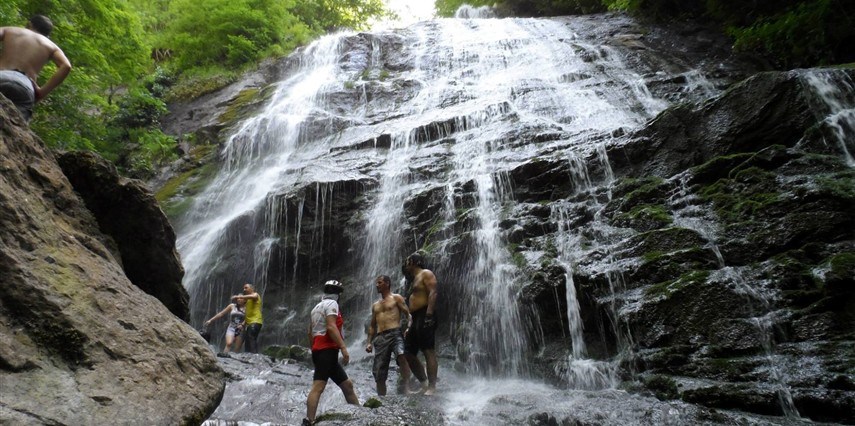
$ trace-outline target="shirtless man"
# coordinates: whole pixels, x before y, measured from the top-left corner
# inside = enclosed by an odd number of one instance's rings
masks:
[[[372,304],[372,316],[368,334],[368,343],[365,349],[369,354],[376,348],[373,369],[378,395],[386,396],[386,381],[392,354],[394,353],[400,370],[401,376],[397,393],[407,394],[410,372],[404,352],[404,342],[401,330],[401,315],[406,314],[408,325],[412,323],[412,318],[402,295],[391,293],[391,278],[386,275],[379,275],[376,280],[376,288],[382,299]]]
[[[31,118],[34,104],[44,98],[64,81],[72,68],[71,64],[60,48],[48,38],[53,28],[52,22],[46,16],[34,15],[25,28],[13,27],[0,27],[0,41],[2,48],[0,55],[0,92],[12,101],[27,120]],[[39,87],[37,83],[38,74],[49,61],[53,61],[58,68],[43,87]]]
[[[430,395],[435,394],[438,367],[435,349],[435,336],[436,322],[434,318],[437,296],[437,281],[433,272],[424,268],[424,259],[419,253],[414,253],[405,260],[402,271],[408,278],[412,277],[413,284],[409,300],[409,308],[412,315],[412,320],[408,329],[405,333],[405,351],[407,360],[412,373],[424,384],[426,378],[429,383],[423,394]],[[424,353],[427,370],[427,376],[425,379],[425,371],[417,356],[419,349]]]

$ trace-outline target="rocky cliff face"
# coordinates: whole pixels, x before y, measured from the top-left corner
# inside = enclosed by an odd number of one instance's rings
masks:
[[[21,424],[197,424],[213,411],[223,394],[223,374],[207,346],[195,330],[173,314],[159,301],[130,282],[123,269],[116,243],[99,229],[99,223],[73,189],[50,152],[11,111],[13,107],[5,98],[0,100],[0,258],[0,423]]]
[[[730,57],[701,31],[685,30],[678,34],[644,26],[617,15],[549,20],[445,21],[426,23],[404,31],[343,36],[309,46],[263,108],[224,135],[221,172],[180,221],[195,322],[221,307],[242,281],[254,281],[266,297],[264,343],[300,343],[310,301],[325,279],[338,278],[351,284],[342,309],[355,314],[348,334],[360,336],[360,312],[368,312],[374,274],[398,272],[400,259],[416,249],[424,251],[439,279],[443,367],[470,374],[531,374],[568,388],[600,390],[617,386],[712,407],[838,421],[854,418],[853,355],[853,199],[852,122],[837,119],[852,113],[852,70],[822,70],[761,74],[735,85],[750,68]]]

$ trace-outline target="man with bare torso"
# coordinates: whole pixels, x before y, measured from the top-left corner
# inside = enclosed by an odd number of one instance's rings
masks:
[[[436,388],[438,366],[435,349],[435,336],[436,322],[434,318],[437,296],[437,281],[433,272],[424,268],[425,262],[423,257],[418,253],[414,253],[405,260],[402,271],[408,278],[412,277],[412,287],[409,299],[409,307],[412,318],[409,328],[405,333],[405,349],[407,361],[412,372],[423,384],[427,378],[428,385],[425,389],[424,395],[434,395]],[[425,370],[417,356],[419,349],[424,353],[427,374],[425,378]]]
[[[65,80],[71,69],[71,64],[60,48],[48,38],[53,27],[49,19],[41,15],[34,15],[25,28],[13,27],[0,27],[0,42],[2,46],[0,53],[0,92],[13,102],[27,121],[31,118],[34,104],[44,98]],[[38,74],[49,61],[53,61],[58,68],[43,87],[39,87],[37,83]]]
[[[407,394],[410,375],[408,364],[405,356],[403,335],[401,331],[401,315],[406,314],[408,325],[412,323],[412,318],[402,295],[391,293],[391,278],[385,274],[376,278],[376,287],[382,298],[373,304],[371,322],[368,333],[368,343],[366,347],[366,352],[371,353],[376,348],[373,366],[373,373],[377,387],[378,395],[382,396],[386,395],[386,381],[392,354],[394,353],[401,373],[398,389],[398,393]]]

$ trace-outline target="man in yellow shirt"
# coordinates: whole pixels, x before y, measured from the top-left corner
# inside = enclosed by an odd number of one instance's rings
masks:
[[[243,294],[232,296],[232,301],[242,300],[246,300],[245,333],[245,352],[258,353],[258,336],[262,327],[262,312],[261,308],[262,302],[260,295],[255,290],[253,284],[245,283],[243,286]]]

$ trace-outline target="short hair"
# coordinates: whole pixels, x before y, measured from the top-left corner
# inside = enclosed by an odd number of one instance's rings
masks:
[[[45,37],[49,37],[51,33],[53,28],[53,24],[51,20],[47,17],[43,15],[35,15],[30,18],[30,23],[33,30],[45,36]]]
[[[423,256],[418,252],[416,252],[408,256],[407,260],[412,262],[415,265],[420,268],[425,268],[425,261],[424,256]]]
[[[378,278],[391,287],[391,280],[390,276],[386,275],[379,275]]]

